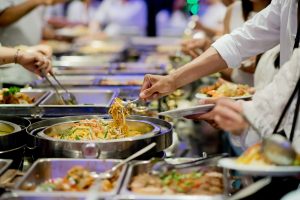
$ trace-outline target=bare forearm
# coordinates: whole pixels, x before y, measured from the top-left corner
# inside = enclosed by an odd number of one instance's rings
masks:
[[[0,47],[0,65],[2,65],[10,63],[14,63],[16,60],[15,61],[17,54],[16,56],[17,52],[17,49],[4,47]]]
[[[38,0],[28,0],[23,3],[10,7],[4,10],[0,15],[0,27],[3,27],[8,26],[17,21],[25,15],[32,11],[35,8],[39,5],[40,5],[40,1]]]
[[[226,63],[219,54],[214,48],[210,47],[209,49],[200,56],[184,66],[180,68],[173,73],[171,75],[175,81],[176,83],[176,88],[179,88],[196,80],[200,78],[220,71],[228,67]]]

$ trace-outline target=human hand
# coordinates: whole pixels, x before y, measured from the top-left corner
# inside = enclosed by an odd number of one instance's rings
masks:
[[[186,40],[181,43],[181,51],[185,54],[191,56],[193,59],[197,57],[201,54],[201,51],[203,51],[207,49],[209,47],[210,43],[206,38],[202,39],[194,39]]]
[[[204,120],[211,124],[212,126],[217,127],[226,131],[228,131],[236,135],[241,135],[244,130],[248,128],[249,125],[245,120],[242,113],[243,113],[241,102],[242,101],[235,101],[229,98],[220,98],[218,99],[209,99],[203,100],[202,99],[201,104],[216,104],[216,105],[213,110],[205,114],[197,115],[187,116],[188,119],[199,120]]]
[[[44,71],[47,73],[51,72],[52,68],[51,62],[47,57],[40,53],[31,51],[32,52],[24,51],[20,51],[17,55],[16,59],[16,63],[20,64],[21,65],[28,70],[40,76],[44,75],[43,74],[42,71]]]
[[[176,82],[172,76],[172,75],[161,76],[159,75],[152,75],[148,74],[146,75],[145,75],[143,84],[141,90],[140,94],[140,98],[146,100],[152,100],[157,99],[170,94],[176,90],[177,89],[176,84]]]
[[[51,47],[50,46],[41,44],[42,45],[38,45],[30,47],[27,50],[27,52],[35,52],[40,53],[47,57],[49,59],[51,59],[52,55],[53,52]]]

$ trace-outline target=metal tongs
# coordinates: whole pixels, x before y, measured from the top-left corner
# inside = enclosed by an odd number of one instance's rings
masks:
[[[60,93],[59,92],[57,88],[51,81],[47,75],[46,71],[43,68],[42,73],[43,77],[45,77],[45,78],[54,90],[57,96],[61,102],[65,105],[74,105],[78,104],[78,103],[75,96],[67,90],[62,85],[58,80],[54,74],[50,72],[50,74],[60,88],[64,91],[67,96],[67,98],[66,98]]]
[[[155,175],[157,175],[165,173],[171,170],[177,169],[181,169],[199,166],[204,165],[208,165],[217,163],[217,161],[224,157],[226,157],[229,155],[226,153],[211,155],[206,155],[206,153],[203,153],[203,156],[200,158],[196,159],[192,161],[185,162],[177,164],[172,164],[165,161],[160,161],[153,165],[151,173]]]

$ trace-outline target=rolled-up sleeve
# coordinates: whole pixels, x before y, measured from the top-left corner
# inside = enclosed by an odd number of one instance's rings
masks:
[[[0,0],[0,14],[6,9],[14,5],[14,1],[12,0]]]
[[[225,35],[212,44],[212,47],[214,47],[225,61],[229,67],[234,68],[239,67],[241,62],[246,59],[250,57],[261,53],[266,51],[279,44],[280,38],[280,24],[281,0],[273,0],[271,4],[266,8],[257,14],[250,20],[245,23],[242,27],[237,29],[230,34]]]

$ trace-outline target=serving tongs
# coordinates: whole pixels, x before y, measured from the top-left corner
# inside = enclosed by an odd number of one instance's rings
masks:
[[[179,169],[189,168],[198,166],[215,164],[222,158],[226,157],[229,155],[226,153],[218,154],[208,155],[205,153],[202,154],[204,155],[200,158],[196,159],[192,161],[185,162],[177,164],[172,164],[168,162],[165,161],[165,160],[155,163],[152,167],[151,173],[154,175],[158,175],[163,174],[169,171]]]
[[[67,97],[66,98],[60,93],[59,92],[57,87],[52,82],[47,75],[46,71],[44,70],[42,70],[42,74],[43,76],[51,86],[54,90],[57,96],[61,102],[65,105],[77,105],[78,103],[75,96],[71,93],[64,87],[62,85],[58,80],[54,74],[52,73],[50,73],[50,74],[57,84],[65,93]]]

